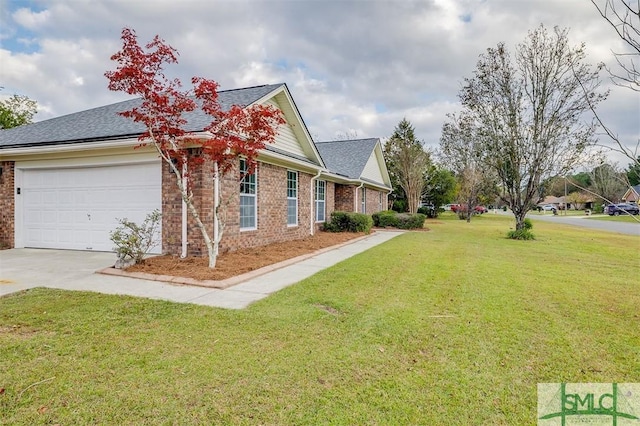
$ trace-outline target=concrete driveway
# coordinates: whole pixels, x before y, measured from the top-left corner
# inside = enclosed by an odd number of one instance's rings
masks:
[[[13,249],[0,251],[0,296],[17,291],[35,287],[45,287],[69,290],[91,291],[109,294],[128,295],[181,302],[192,302],[202,296],[214,292],[212,289],[172,285],[164,283],[123,277],[118,277],[93,273],[97,270],[113,265],[115,261],[114,253],[64,250],[34,249]]]
[[[274,292],[300,281],[324,269],[391,239],[403,233],[402,231],[380,231],[345,245],[311,256],[306,259],[282,268],[253,277],[237,285],[223,290],[203,287],[169,284],[163,282],[99,274],[93,272],[113,265],[115,261],[115,253],[62,250],[36,249],[22,249],[0,250],[0,296],[35,287],[46,287],[67,290],[77,290],[119,295],[126,295],[232,309],[242,309]]]

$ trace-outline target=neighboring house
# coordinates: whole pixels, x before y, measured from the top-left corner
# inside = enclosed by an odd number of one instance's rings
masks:
[[[556,208],[560,209],[564,207],[565,203],[564,197],[546,196],[542,201],[538,203],[538,206],[544,206],[542,205],[552,204],[556,206]]]
[[[199,231],[184,208],[173,176],[152,147],[134,149],[143,130],[142,126],[116,114],[140,103],[135,99],[10,129],[0,131],[0,246],[110,251],[114,248],[108,234],[117,226],[117,217],[141,222],[148,213],[158,208],[162,213],[162,243],[157,252],[174,254],[205,255],[206,251]],[[344,155],[353,159],[354,164],[344,166],[328,152],[321,154],[312,139],[286,85],[275,84],[219,92],[219,99],[224,110],[235,104],[245,107],[255,104],[269,104],[281,109],[286,121],[279,129],[275,143],[260,152],[256,172],[240,184],[238,178],[245,162],[239,160],[238,168],[221,181],[222,200],[226,200],[226,224],[221,245],[222,251],[299,239],[312,235],[334,210],[360,211],[356,203],[345,202],[343,194],[352,191],[354,197],[365,197],[364,210],[368,213],[386,209],[391,186],[378,140],[344,141],[342,147],[353,150]],[[213,235],[213,169],[210,163],[192,173],[194,201],[209,232]],[[207,123],[207,116],[199,110],[186,115],[189,131],[200,132]]]
[[[640,204],[639,199],[640,201],[640,185],[636,185],[631,187],[625,192],[625,193],[622,198],[623,201],[629,203],[633,203]]]

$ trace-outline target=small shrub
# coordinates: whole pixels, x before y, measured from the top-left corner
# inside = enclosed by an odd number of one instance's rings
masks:
[[[525,231],[526,230],[530,230],[533,228],[533,224],[530,218],[525,218],[523,223]]]
[[[420,213],[412,214],[406,213],[402,213],[397,215],[397,223],[396,227],[400,229],[420,229],[424,227],[424,223],[426,219],[425,215]]]
[[[432,206],[426,207],[428,206],[426,206],[418,208],[417,213],[423,214],[428,218],[437,218],[440,209],[436,208]]]
[[[110,239],[115,244],[114,251],[116,252],[120,264],[129,260],[135,263],[140,263],[144,257],[157,243],[157,233],[160,222],[161,214],[158,210],[154,210],[152,213],[148,214],[143,222],[139,225],[124,218],[117,219],[120,225],[115,230],[110,232]]]
[[[331,220],[323,225],[323,230],[330,232],[359,232],[370,233],[373,223],[371,216],[365,214],[359,213],[344,212],[334,211],[331,215]]]
[[[372,218],[374,226],[386,228],[387,227],[397,227],[398,220],[397,217],[397,212],[390,210],[385,211],[381,211],[373,214]]]
[[[515,230],[509,231],[508,236],[509,239],[520,240],[531,240],[535,239],[534,235],[527,229],[522,229],[518,230]]]
[[[407,209],[407,201],[404,199],[398,199],[400,200],[395,200],[392,205],[392,210],[396,211],[397,212],[405,212]]]

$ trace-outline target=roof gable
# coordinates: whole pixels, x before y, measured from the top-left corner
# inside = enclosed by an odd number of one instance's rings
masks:
[[[634,186],[630,186],[625,193],[622,198],[624,199],[628,199],[629,197],[633,196],[633,198],[640,196],[640,185],[636,185]]]
[[[267,146],[267,151],[282,153],[297,158],[312,162],[313,164],[324,167],[324,163],[311,137],[299,111],[285,83],[279,87],[254,103],[271,105],[279,109],[283,113],[286,123],[280,126],[275,141],[272,145]]]
[[[0,148],[64,144],[131,137],[136,137],[144,132],[144,126],[129,119],[122,117],[118,113],[132,108],[140,104],[141,100],[137,98],[42,121],[9,129],[0,130]],[[226,111],[233,105],[239,105],[245,107],[256,102],[275,90],[284,86],[284,84],[275,84],[223,91],[219,91],[219,101],[222,109]],[[187,120],[186,130],[192,132],[200,131],[210,122],[210,118],[199,109],[184,115]]]
[[[353,179],[368,181],[389,187],[391,187],[389,176],[385,164],[381,145],[378,138],[371,138],[367,139],[350,140],[317,142],[316,145],[327,168],[332,172]]]

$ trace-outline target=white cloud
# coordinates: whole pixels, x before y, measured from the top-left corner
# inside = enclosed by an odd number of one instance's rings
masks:
[[[3,47],[0,51],[0,85],[5,87],[4,93],[22,93],[39,102],[40,110],[36,118],[40,120],[125,99],[126,95],[107,91],[104,71],[114,68],[108,57],[120,48],[120,32],[125,25],[135,29],[142,44],[158,34],[180,52],[180,65],[169,68],[187,84],[192,75],[215,79],[225,89],[269,83],[287,82],[312,136],[332,140],[336,135],[356,132],[360,137],[387,137],[404,116],[414,124],[417,136],[431,146],[436,145],[446,113],[458,110],[457,94],[464,78],[472,75],[479,55],[502,40],[511,51],[537,25],[569,27],[572,44],[586,43],[589,62],[616,64],[610,50],[622,50],[624,46],[587,0],[521,0],[349,1],[345,0],[307,1],[246,1],[100,0],[84,1],[48,0],[29,10],[25,8],[1,14]],[[602,107],[603,117],[627,139],[636,141],[640,132],[637,121],[640,110],[637,94],[615,88]],[[17,38],[37,43],[37,49],[28,50]],[[11,8],[12,3],[1,0],[4,8]]]
[[[14,21],[21,26],[30,30],[37,30],[49,22],[51,15],[50,10],[45,10],[38,12],[33,12],[32,10],[25,8],[21,8],[16,11],[13,15]]]

